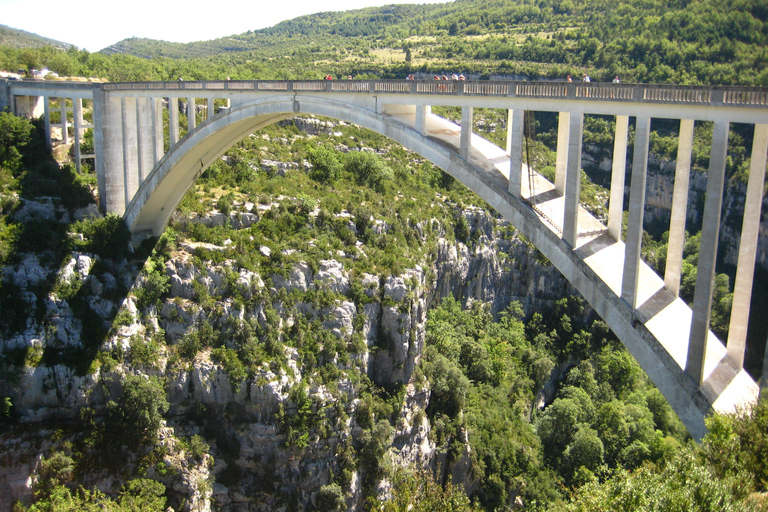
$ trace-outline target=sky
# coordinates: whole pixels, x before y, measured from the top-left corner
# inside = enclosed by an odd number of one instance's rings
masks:
[[[282,21],[309,14],[328,11],[343,11],[383,5],[413,3],[421,4],[446,2],[445,0],[214,0],[205,3],[173,0],[74,0],[67,2],[48,0],[0,0],[0,24],[30,32],[95,52],[129,37],[148,38],[181,43],[209,40],[272,26]]]

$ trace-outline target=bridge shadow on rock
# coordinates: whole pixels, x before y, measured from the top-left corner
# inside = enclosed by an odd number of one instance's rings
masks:
[[[18,200],[8,212],[0,210],[0,266],[2,273],[0,284],[0,350],[0,362],[19,370],[25,365],[66,365],[81,375],[88,374],[128,292],[127,283],[134,283],[149,251],[130,251],[130,233],[119,216],[100,217],[93,197],[94,175],[78,175],[71,164],[59,165],[46,146],[42,121],[34,121],[29,142],[20,150],[23,165],[15,174]],[[12,372],[0,380],[0,387],[12,386]]]

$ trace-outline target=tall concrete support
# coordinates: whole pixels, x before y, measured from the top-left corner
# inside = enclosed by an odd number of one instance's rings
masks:
[[[61,120],[62,140],[62,144],[69,144],[69,139],[68,134],[67,99],[63,97],[59,97],[59,107]]]
[[[188,98],[187,111],[188,127],[188,131],[192,131],[196,126],[196,107],[195,98],[192,97]]]
[[[565,180],[564,202],[563,238],[572,248],[576,248],[578,236],[578,222],[580,187],[583,122],[583,113],[571,113],[568,127],[568,141],[567,164]]]
[[[76,168],[78,173],[82,172],[81,155],[80,145],[82,140],[81,133],[83,123],[82,104],[82,98],[75,98],[73,101],[73,113],[74,135],[74,153]]]
[[[107,212],[106,174],[104,133],[105,131],[104,123],[106,116],[106,95],[104,91],[100,89],[96,89],[93,93],[92,111],[93,119],[94,152],[95,160],[95,167],[97,178],[97,193],[99,210],[103,213]]]
[[[50,108],[50,102],[48,97],[44,95],[44,125],[46,144],[48,148],[52,148],[51,131]]]
[[[697,268],[697,274],[692,312],[692,318],[685,371],[700,385],[703,383],[704,367],[711,309],[711,303],[714,285],[715,270],[723,195],[729,126],[728,121],[718,120],[714,125],[709,167],[707,175],[707,186],[701,234],[701,242]]]
[[[153,121],[151,105],[154,99],[145,97],[139,97],[136,102],[137,110],[137,133],[138,155],[138,175],[139,183],[143,182],[154,166],[155,162],[154,155],[154,146],[152,125]]]
[[[422,135],[426,135],[426,121],[427,117],[431,112],[431,106],[427,105],[416,105],[415,122],[415,128],[418,133]]]
[[[128,205],[138,189],[139,185],[139,161],[138,142],[137,99],[134,97],[123,97],[121,101],[123,161],[124,177],[125,182],[124,191],[125,195],[124,204]]]
[[[739,369],[743,367],[755,265],[759,231],[766,162],[768,154],[768,125],[764,124],[755,125],[751,160],[750,173],[748,181],[741,235],[739,246],[739,253],[727,345],[727,353],[735,366]]]
[[[215,114],[215,100],[213,97],[209,97],[208,99],[207,97],[207,111],[206,120],[210,120]]]
[[[514,111],[510,109],[508,113],[507,152],[510,159],[509,178],[508,191],[515,197],[521,197],[522,191],[522,178],[523,166],[522,162],[524,121],[525,111],[521,109]]]
[[[640,259],[646,188],[650,124],[650,117],[637,117],[633,161],[630,188],[630,200],[624,264],[622,278],[621,298],[633,309],[638,308],[637,300],[638,294],[639,274],[641,263]]]
[[[694,129],[694,120],[681,120],[680,124],[678,150],[676,164],[672,206],[665,274],[665,287],[677,297],[679,294],[682,259],[684,244],[688,197],[690,170]]]
[[[101,115],[103,149],[103,158],[99,158],[97,153],[97,162],[102,161],[104,176],[104,193],[106,209],[106,213],[114,213],[120,215],[124,213],[126,206],[125,200],[126,196],[126,183],[124,163],[123,141],[122,104],[121,98],[105,95]],[[94,105],[98,101],[94,95]]]
[[[152,98],[150,103],[151,111],[151,115],[153,120],[151,124],[152,128],[153,160],[153,167],[162,157],[164,153],[163,121],[162,104],[161,98]]]
[[[473,107],[462,106],[460,144],[460,157],[467,161],[470,161],[471,142],[471,138],[473,130]]]
[[[624,193],[626,166],[626,156],[628,133],[628,126],[629,116],[619,115],[616,118],[615,139],[614,143],[613,160],[610,190],[608,225],[608,233],[617,241],[621,239],[621,235],[623,216]]]
[[[568,158],[569,134],[570,112],[560,112],[558,120],[558,136],[557,145],[556,164],[555,187],[561,194],[565,194],[565,180]]]
[[[174,97],[170,97],[168,102],[169,118],[169,143],[172,148],[179,140],[179,111],[178,98]]]

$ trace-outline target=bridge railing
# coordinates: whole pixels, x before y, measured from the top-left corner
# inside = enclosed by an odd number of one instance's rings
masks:
[[[688,86],[657,84],[619,84],[595,82],[591,83],[552,81],[479,81],[431,80],[306,80],[284,81],[228,81],[183,81],[93,84],[107,91],[144,90],[191,91],[261,91],[361,93],[467,95],[480,96],[542,98],[558,98],[594,101],[662,103],[722,106],[744,106],[768,108],[768,90],[754,87],[712,86]],[[53,87],[61,86],[62,82],[50,82]]]

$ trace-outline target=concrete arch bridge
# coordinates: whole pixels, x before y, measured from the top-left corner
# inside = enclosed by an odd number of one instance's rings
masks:
[[[106,84],[38,81],[0,82],[0,107],[7,106],[18,115],[43,114],[48,134],[52,133],[51,112],[60,110],[62,138],[66,142],[72,127],[77,160],[95,157],[101,210],[121,214],[134,234],[161,234],[179,201],[204,170],[236,142],[262,127],[299,114],[314,114],[344,120],[378,132],[429,159],[479,195],[523,233],[579,291],[616,334],[654,382],[696,439],[707,433],[703,418],[713,410],[724,411],[757,400],[759,385],[743,370],[747,327],[754,274],[768,146],[768,90],[753,88],[546,82],[414,81],[230,81],[111,83]],[[739,251],[734,297],[728,340],[720,340],[708,329],[720,227],[730,122],[754,125],[754,140]],[[640,260],[651,118],[679,119],[680,127],[666,271],[662,277]],[[579,205],[583,122],[585,114],[615,115],[616,125],[608,222],[605,226]],[[694,301],[690,308],[679,296],[694,121],[714,122]],[[523,166],[524,111],[556,112],[559,116],[555,183],[550,182]],[[499,148],[472,132],[473,108],[492,108],[508,110],[507,148]],[[630,183],[626,243],[621,240],[629,117],[636,118]],[[186,101],[187,111],[206,110],[205,121],[196,126],[195,115],[188,115],[187,135],[180,139],[179,100]],[[430,113],[432,105],[461,107],[461,126]],[[79,155],[79,141],[84,128],[94,127],[95,155]],[[92,101],[93,125],[83,123],[82,101]],[[164,127],[162,110],[167,109],[169,123]],[[224,101],[227,107],[214,112]]]

